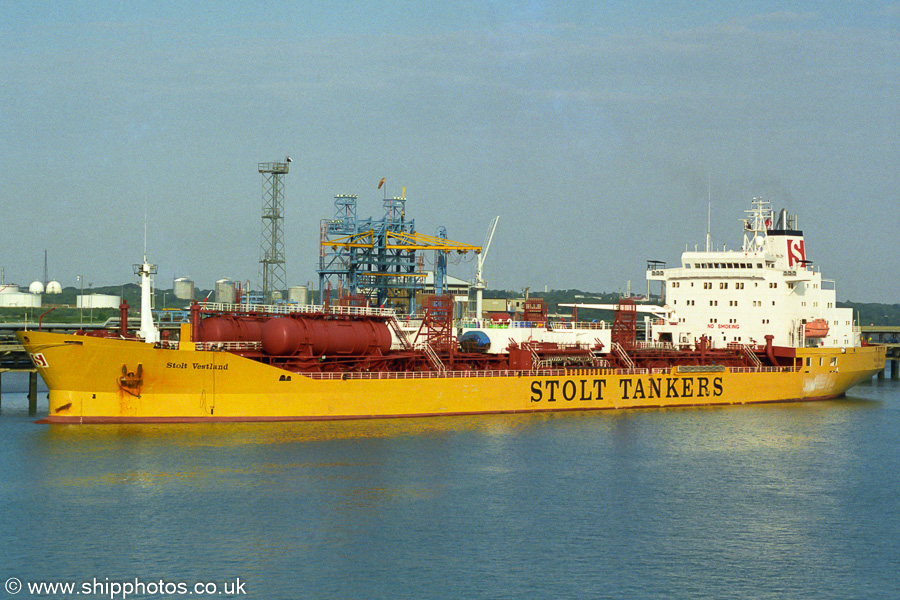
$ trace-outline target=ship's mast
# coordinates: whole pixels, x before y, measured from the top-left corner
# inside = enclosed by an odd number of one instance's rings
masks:
[[[157,266],[149,263],[145,255],[143,263],[138,265],[134,265],[134,272],[141,277],[141,322],[140,329],[138,333],[146,343],[156,343],[159,339],[159,332],[154,323],[152,313],[152,281],[150,276],[157,273]]]
[[[133,265],[134,274],[141,276],[141,325],[138,334],[146,343],[154,344],[160,340],[159,330],[154,324],[152,312],[152,280],[150,276],[157,273],[157,266],[149,263],[147,259],[147,221],[145,212],[144,235],[144,250],[143,263]]]
[[[706,252],[710,252],[711,238],[711,175],[708,184],[708,217],[707,221],[706,242]]]
[[[757,251],[762,249],[765,241],[768,229],[774,225],[774,212],[771,208],[769,202],[760,198],[752,198],[752,209],[745,211],[749,217],[744,222],[744,231],[745,229],[743,248],[744,251]]]

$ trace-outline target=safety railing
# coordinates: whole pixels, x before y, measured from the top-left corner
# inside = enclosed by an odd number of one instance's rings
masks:
[[[777,367],[730,367],[728,370],[732,373],[773,373],[777,372],[788,373],[798,372],[801,368],[793,366],[781,366]]]
[[[395,311],[389,308],[373,307],[338,306],[332,305],[326,308],[320,305],[305,305],[283,304],[274,305],[254,304],[205,303],[200,303],[201,311],[206,312],[228,312],[278,314],[307,313],[322,313],[334,315],[361,316],[382,316],[386,317],[395,316]]]

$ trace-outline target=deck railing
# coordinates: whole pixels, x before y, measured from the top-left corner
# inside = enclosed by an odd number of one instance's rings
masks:
[[[593,375],[601,376],[620,375],[669,375],[673,372],[667,368],[656,368],[612,369],[588,367],[580,368],[530,370],[524,371],[506,370],[438,371],[404,372],[336,373],[300,373],[298,374],[316,380],[370,380],[460,378],[513,377],[588,376]],[[733,367],[727,370],[733,373],[772,372],[792,373],[798,371],[798,367],[763,367],[758,369],[751,367]]]
[[[791,373],[799,371],[801,368],[794,366],[781,366],[777,367],[732,367],[728,370],[733,373],[769,373],[776,372]]]
[[[206,302],[200,304],[201,311],[218,312],[226,312],[278,314],[307,313],[322,313],[336,315],[361,316],[382,316],[386,317],[395,316],[395,311],[388,308],[372,307],[339,306],[331,305],[327,309],[320,305],[306,305],[284,304],[273,305],[255,304],[235,304]]]

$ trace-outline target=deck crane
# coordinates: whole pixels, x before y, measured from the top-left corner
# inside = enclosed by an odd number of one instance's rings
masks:
[[[499,214],[492,221],[489,227],[489,231],[482,246],[483,250],[478,255],[477,271],[473,285],[476,291],[476,318],[481,320],[483,312],[483,291],[486,287],[486,282],[483,278],[483,265],[489,249],[495,230],[499,220]]]

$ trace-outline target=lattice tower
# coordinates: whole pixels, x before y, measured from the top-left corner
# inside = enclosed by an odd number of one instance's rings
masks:
[[[261,220],[262,230],[260,256],[259,286],[264,302],[272,302],[274,292],[284,293],[287,287],[283,233],[284,207],[284,176],[288,173],[291,160],[288,156],[283,162],[258,163],[258,170],[262,177],[262,207]]]

